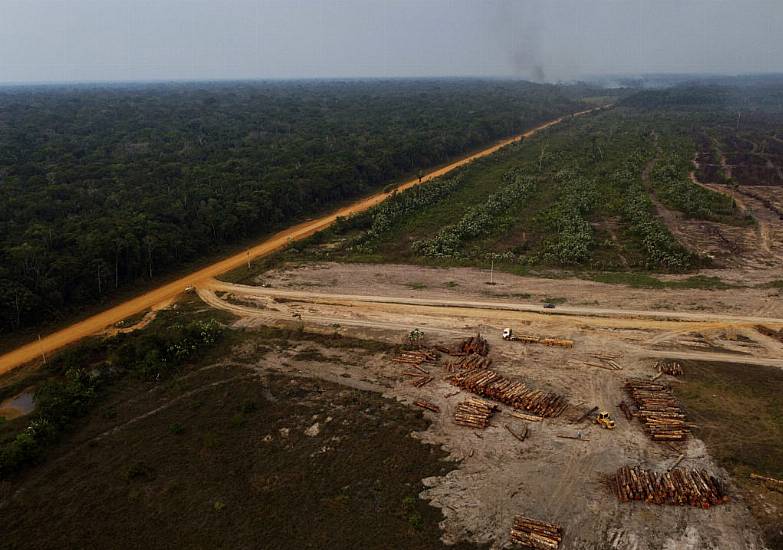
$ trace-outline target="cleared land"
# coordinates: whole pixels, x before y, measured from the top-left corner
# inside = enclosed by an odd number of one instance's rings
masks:
[[[480,331],[489,340],[494,369],[513,380],[520,380],[535,388],[566,395],[571,407],[560,417],[532,424],[508,415],[505,406],[486,431],[476,431],[454,424],[453,409],[470,394],[450,386],[446,370],[424,365],[434,380],[419,389],[400,373],[406,368],[387,359],[364,361],[358,372],[343,360],[295,367],[307,375],[349,382],[358,375],[359,382],[380,385],[384,394],[411,403],[419,398],[440,406],[440,413],[425,413],[435,421],[423,440],[446,446],[461,467],[447,476],[424,480],[430,488],[421,495],[444,509],[444,540],[490,543],[499,548],[508,538],[508,528],[515,513],[541,517],[564,526],[567,548],[639,547],[717,548],[722,547],[762,548],[762,538],[774,541],[778,512],[762,503],[778,498],[767,489],[742,479],[731,485],[732,503],[709,511],[617,503],[600,480],[624,464],[645,464],[661,470],[680,462],[683,466],[746,475],[751,467],[775,476],[777,469],[735,454],[731,447],[742,441],[730,434],[743,433],[741,415],[730,423],[719,420],[732,416],[731,407],[720,403],[730,384],[737,384],[736,392],[754,392],[762,377],[770,385],[749,406],[760,415],[745,436],[777,450],[775,395],[783,389],[779,377],[761,373],[783,372],[783,343],[758,331],[756,314],[763,309],[769,329],[783,326],[777,289],[636,289],[589,281],[545,279],[498,274],[490,286],[487,271],[386,265],[310,264],[273,269],[258,278],[256,287],[214,282],[198,291],[209,304],[239,317],[235,325],[251,332],[266,325],[295,326],[326,334],[341,333],[400,343],[411,326],[424,330],[427,344],[450,344],[457,338]],[[653,378],[656,360],[684,360],[684,378],[663,377],[684,400],[698,428],[685,445],[650,442],[637,421],[626,421],[616,404],[628,399],[622,387],[626,377]],[[502,341],[500,331],[508,325],[518,333],[572,339],[573,350]],[[609,411],[618,423],[613,432],[577,419],[594,405]],[[609,370],[588,365],[600,354],[613,354],[623,370]],[[528,424],[529,437],[521,444],[504,427],[521,434]],[[709,365],[734,364],[734,370],[710,370]],[[541,306],[550,299],[561,303],[551,312]],[[711,401],[707,393],[718,383],[723,387]],[[590,441],[561,439],[579,434]],[[764,401],[771,407],[763,412],[757,407]],[[722,413],[703,423],[718,408]],[[456,298],[469,304],[454,305]],[[743,471],[734,467],[744,460]],[[623,311],[606,311],[621,305]]]

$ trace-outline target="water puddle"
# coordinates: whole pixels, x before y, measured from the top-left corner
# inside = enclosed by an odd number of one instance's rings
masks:
[[[29,414],[35,409],[35,403],[32,389],[28,389],[17,395],[0,402],[0,416],[4,417],[8,420]]]

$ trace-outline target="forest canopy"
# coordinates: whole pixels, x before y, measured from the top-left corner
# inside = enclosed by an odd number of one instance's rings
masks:
[[[19,87],[0,89],[0,333],[58,319],[80,305],[105,299],[118,289],[169,272],[189,261],[219,252],[221,248],[268,232],[337,203],[364,194],[392,180],[444,162],[497,139],[517,133],[543,121],[581,108],[557,87],[520,82],[464,80],[393,80],[385,81],[314,81],[49,87]]]

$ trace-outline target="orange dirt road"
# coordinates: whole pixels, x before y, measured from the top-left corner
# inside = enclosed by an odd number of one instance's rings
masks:
[[[100,331],[124,319],[144,311],[181,293],[188,287],[246,264],[248,260],[269,255],[282,248],[291,242],[305,238],[333,224],[337,217],[343,217],[369,209],[386,199],[391,192],[379,192],[317,219],[307,221],[276,233],[259,244],[245,251],[226,258],[165,285],[145,293],[31,343],[0,356],[0,374],[31,361]],[[540,125],[518,136],[500,141],[492,146],[433,171],[422,177],[423,183],[446,174],[476,159],[487,156],[510,144],[517,142],[561,122],[572,115],[567,115]],[[401,191],[419,184],[418,179],[413,179],[396,186],[395,191]],[[597,108],[574,113],[573,116],[580,116],[602,108]]]

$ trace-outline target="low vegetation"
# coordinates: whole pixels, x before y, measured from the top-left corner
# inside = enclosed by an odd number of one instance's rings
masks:
[[[677,393],[688,408],[689,416],[696,425],[695,435],[706,444],[711,456],[730,472],[743,492],[754,514],[765,531],[771,548],[780,548],[783,543],[783,534],[779,531],[783,515],[780,511],[783,504],[783,495],[767,490],[764,485],[749,478],[751,472],[783,480],[783,406],[780,396],[783,391],[783,372],[780,368],[724,363],[688,361],[683,364],[685,372],[684,383],[677,387]]]
[[[136,334],[120,335],[111,339],[83,344],[60,355],[54,360],[51,369],[55,374],[40,385],[35,392],[36,411],[25,428],[7,441],[0,441],[0,478],[7,477],[26,465],[39,459],[49,446],[56,441],[79,418],[89,412],[97,399],[122,377],[130,375],[145,379],[159,380],[172,374],[186,362],[215,344],[221,336],[223,328],[215,319],[207,321],[195,321],[163,328],[159,327]]]

